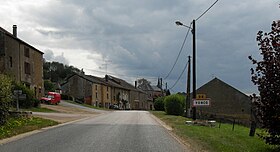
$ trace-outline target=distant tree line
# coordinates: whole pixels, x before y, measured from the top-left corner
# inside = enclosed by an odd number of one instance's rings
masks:
[[[56,89],[55,86],[56,83],[60,83],[64,81],[66,78],[74,73],[79,73],[83,71],[73,66],[64,65],[64,64],[57,62],[50,62],[44,61],[43,66],[43,71],[44,87],[46,91],[53,91]]]

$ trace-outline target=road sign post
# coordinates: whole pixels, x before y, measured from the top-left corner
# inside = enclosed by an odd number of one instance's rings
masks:
[[[210,106],[210,98],[206,98],[206,94],[197,94],[196,97],[196,99],[193,99],[193,107],[206,106]]]
[[[19,96],[22,95],[22,90],[14,90],[14,92],[13,92],[16,97],[16,103],[17,111],[19,111]]]

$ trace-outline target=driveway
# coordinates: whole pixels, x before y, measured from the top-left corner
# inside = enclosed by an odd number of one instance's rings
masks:
[[[99,114],[107,113],[108,111],[94,109],[86,107],[79,105],[74,104],[63,101],[60,101],[62,102],[58,105],[51,105],[41,104],[41,107],[50,109],[58,112],[32,112],[33,115],[39,117],[47,119],[50,119],[58,122],[63,123],[80,119],[87,118],[95,116]]]

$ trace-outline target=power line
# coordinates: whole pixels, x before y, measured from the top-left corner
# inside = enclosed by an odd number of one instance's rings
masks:
[[[216,0],[210,7],[199,16],[196,20],[197,21],[198,20],[210,10],[218,1],[219,0]]]
[[[167,79],[173,70],[175,66],[178,61],[180,55],[182,51],[184,46],[189,33],[190,29],[189,27],[185,37],[179,52],[179,54],[178,54],[176,59],[171,69],[167,75],[166,75],[164,79]],[[190,23],[190,27],[191,25],[193,23]]]
[[[129,75],[125,74],[127,75],[115,73],[102,71],[98,70],[91,69],[87,68],[83,68],[83,69],[99,73],[99,74],[103,73],[104,74],[108,74],[114,76],[120,77],[133,78],[137,78],[135,79],[139,78],[143,78],[141,77],[148,79],[157,80],[158,78],[159,77],[148,76],[134,75]]]
[[[187,67],[188,63],[189,62],[187,62],[184,68],[179,77],[176,81],[173,86],[169,88],[170,90],[174,88],[177,84],[178,82],[181,78]]]

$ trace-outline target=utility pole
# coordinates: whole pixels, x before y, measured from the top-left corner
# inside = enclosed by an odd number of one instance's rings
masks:
[[[192,35],[193,33],[193,99],[196,99],[196,41],[195,26],[195,20],[193,20]],[[196,120],[196,107],[194,107],[192,108],[193,114],[193,120]]]
[[[187,83],[186,98],[186,105],[185,109],[186,107],[186,111],[185,115],[186,117],[190,117],[190,100],[191,102],[190,97],[190,75],[191,71],[190,71],[191,69],[190,68],[191,64],[190,66],[191,62],[190,64],[191,60],[190,62],[190,56],[188,56],[188,64],[187,79]]]

